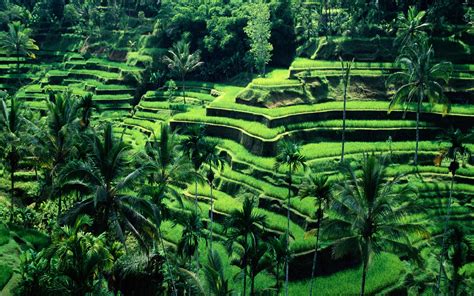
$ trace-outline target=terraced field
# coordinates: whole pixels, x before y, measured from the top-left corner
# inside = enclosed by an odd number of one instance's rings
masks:
[[[268,224],[264,229],[267,234],[279,236],[285,233],[286,198],[288,190],[285,186],[285,170],[274,168],[277,143],[283,139],[290,138],[300,141],[310,169],[315,172],[323,172],[336,181],[341,178],[338,168],[341,147],[342,109],[339,62],[297,58],[289,69],[272,69],[266,78],[255,78],[245,87],[228,84],[193,81],[186,83],[186,97],[179,90],[171,96],[165,89],[151,89],[142,94],[137,92],[137,78],[144,69],[139,67],[97,58],[86,59],[76,53],[46,53],[36,61],[21,60],[20,73],[13,73],[12,58],[0,55],[0,88],[13,88],[20,79],[24,85],[17,94],[32,110],[44,110],[49,91],[69,90],[80,96],[91,93],[100,110],[93,120],[113,122],[116,134],[121,135],[138,150],[151,138],[159,135],[160,125],[169,123],[179,134],[189,125],[204,125],[207,136],[220,140],[218,147],[227,160],[225,168],[216,175],[214,214],[217,224],[214,230],[219,252],[224,254],[222,221],[231,211],[242,207],[243,196],[250,195],[258,197],[259,212],[267,216]],[[437,136],[450,126],[466,129],[471,128],[474,121],[472,94],[474,87],[474,65],[454,65],[455,73],[447,92],[454,103],[446,115],[441,107],[424,104],[421,118],[420,167],[410,165],[415,144],[415,113],[412,105],[405,114],[401,107],[387,115],[389,98],[393,91],[384,86],[385,76],[397,69],[392,63],[356,62],[351,76],[352,85],[347,105],[346,158],[353,162],[361,158],[364,153],[386,153],[391,158],[390,174],[407,173],[407,179],[420,191],[419,200],[427,212],[417,218],[428,222],[433,217],[442,218],[445,214],[450,178],[446,162],[436,167],[433,162],[440,151],[449,147],[449,143],[437,141]],[[295,256],[290,266],[292,281],[290,288],[290,295],[306,295],[304,290],[311,267],[315,239],[304,234],[316,224],[315,204],[309,199],[292,198],[291,203],[291,249]],[[321,289],[317,294],[332,295],[342,293],[357,294],[358,286],[347,285],[360,277],[360,270],[356,265],[343,271],[329,265],[330,253],[327,242],[323,242],[317,284]],[[382,253],[373,260],[366,291],[371,294],[401,287],[406,271],[404,263],[394,254]],[[467,161],[455,177],[454,195],[455,199],[451,213],[453,221],[463,221],[474,234],[473,215],[474,169]],[[35,173],[25,165],[26,169],[18,174],[18,188],[32,195],[39,189],[34,186]],[[198,203],[202,219],[209,220],[210,187],[201,184],[197,187]],[[170,222],[162,226],[167,244],[175,248],[183,228]],[[173,211],[180,212],[191,206],[195,192],[193,184],[183,193],[188,197],[183,210],[177,202],[168,202]],[[273,277],[265,272],[257,276],[256,287],[265,289],[272,285]],[[306,172],[301,170],[295,175],[295,188]],[[434,235],[441,232],[439,224],[431,224]],[[1,183],[0,189],[6,193],[9,184]],[[11,274],[0,269],[0,284],[3,279],[1,274]],[[202,243],[200,248],[203,255],[206,246]],[[226,273],[231,274],[237,270],[233,267]],[[474,152],[474,143],[467,145]]]

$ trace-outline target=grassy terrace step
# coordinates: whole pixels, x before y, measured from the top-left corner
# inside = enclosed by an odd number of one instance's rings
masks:
[[[339,140],[342,123],[340,120],[333,120],[292,124],[275,128],[269,128],[263,124],[241,120],[222,117],[209,117],[204,115],[204,110],[194,109],[189,112],[176,115],[170,122],[173,128],[182,127],[183,125],[196,124],[205,124],[208,135],[218,137],[229,139],[244,144],[247,149],[258,155],[271,155],[275,153],[276,146],[276,141],[284,137],[292,135],[297,136],[300,140],[313,141],[332,141]],[[355,141],[365,139],[370,139],[370,141],[377,141],[386,140],[389,134],[394,141],[405,140],[409,138],[414,138],[415,126],[415,122],[406,120],[402,121],[398,120],[382,121],[360,120],[348,120],[346,123],[347,141]],[[421,125],[423,140],[430,139],[436,136],[437,128],[427,123]]]
[[[116,104],[131,103],[134,99],[132,95],[126,94],[123,94],[119,95],[95,95],[93,96],[93,100],[101,104]]]
[[[346,155],[366,153],[369,152],[382,152],[386,153],[407,152],[413,153],[415,146],[415,141],[391,142],[384,141],[382,142],[345,142],[345,149]],[[251,153],[242,145],[230,140],[220,140],[219,147],[227,152],[234,160],[249,164],[258,168],[269,171],[274,172],[274,167],[275,159],[272,157],[265,157],[257,156]],[[312,143],[303,145],[301,151],[305,156],[308,162],[333,157],[340,157],[341,142],[325,142],[323,143]],[[420,141],[419,146],[420,152],[431,152],[436,154],[440,151],[449,147],[449,143],[441,143],[437,141]],[[474,151],[474,144],[468,144],[467,147]],[[284,173],[281,168],[279,173]]]
[[[145,69],[139,67],[127,65],[126,63],[115,62],[103,59],[92,58],[87,60],[70,60],[65,63],[65,67],[68,68],[83,69],[98,70],[110,72],[121,73],[123,72],[138,73]]]
[[[296,58],[293,62],[290,67],[290,71],[300,71],[316,69],[329,70],[341,70],[341,64],[339,61],[321,60],[316,60],[305,58]],[[359,69],[368,70],[395,70],[399,69],[395,63],[385,62],[361,62],[357,61],[352,64],[352,69],[359,70]],[[457,72],[474,72],[474,64],[453,64],[453,70]]]
[[[156,121],[165,121],[169,119],[170,117],[169,111],[166,110],[154,112],[150,111],[144,111],[139,109],[134,115],[134,117],[139,118]]]

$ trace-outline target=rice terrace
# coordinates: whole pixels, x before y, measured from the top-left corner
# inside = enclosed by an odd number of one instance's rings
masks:
[[[465,0],[203,0],[0,0],[0,296],[165,295],[177,296],[338,295],[474,295],[474,2]]]

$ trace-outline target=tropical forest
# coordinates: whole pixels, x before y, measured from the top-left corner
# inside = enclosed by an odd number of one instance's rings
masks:
[[[0,296],[330,296],[335,295],[474,296],[474,73],[474,1],[467,0],[0,0]]]

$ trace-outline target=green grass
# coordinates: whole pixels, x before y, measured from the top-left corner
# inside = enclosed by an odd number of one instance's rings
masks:
[[[45,247],[49,245],[50,241],[49,237],[46,235],[34,229],[27,229],[16,226],[12,226],[12,231],[19,237],[25,241],[37,250],[40,250]]]
[[[8,282],[12,276],[13,274],[13,268],[8,265],[0,264],[0,292]]]
[[[404,270],[404,265],[394,254],[383,253],[374,258],[368,270],[366,286],[366,293],[371,295],[381,291],[385,288],[395,284],[399,281]],[[354,268],[338,272],[329,276],[325,276],[317,277],[315,283],[315,290],[318,295],[358,295],[360,291],[361,273],[361,268]],[[304,296],[308,295],[309,287],[309,280],[290,283],[289,290],[289,294],[293,296]]]
[[[10,239],[10,232],[7,226],[2,223],[0,223],[0,246],[1,246],[7,243]]]

